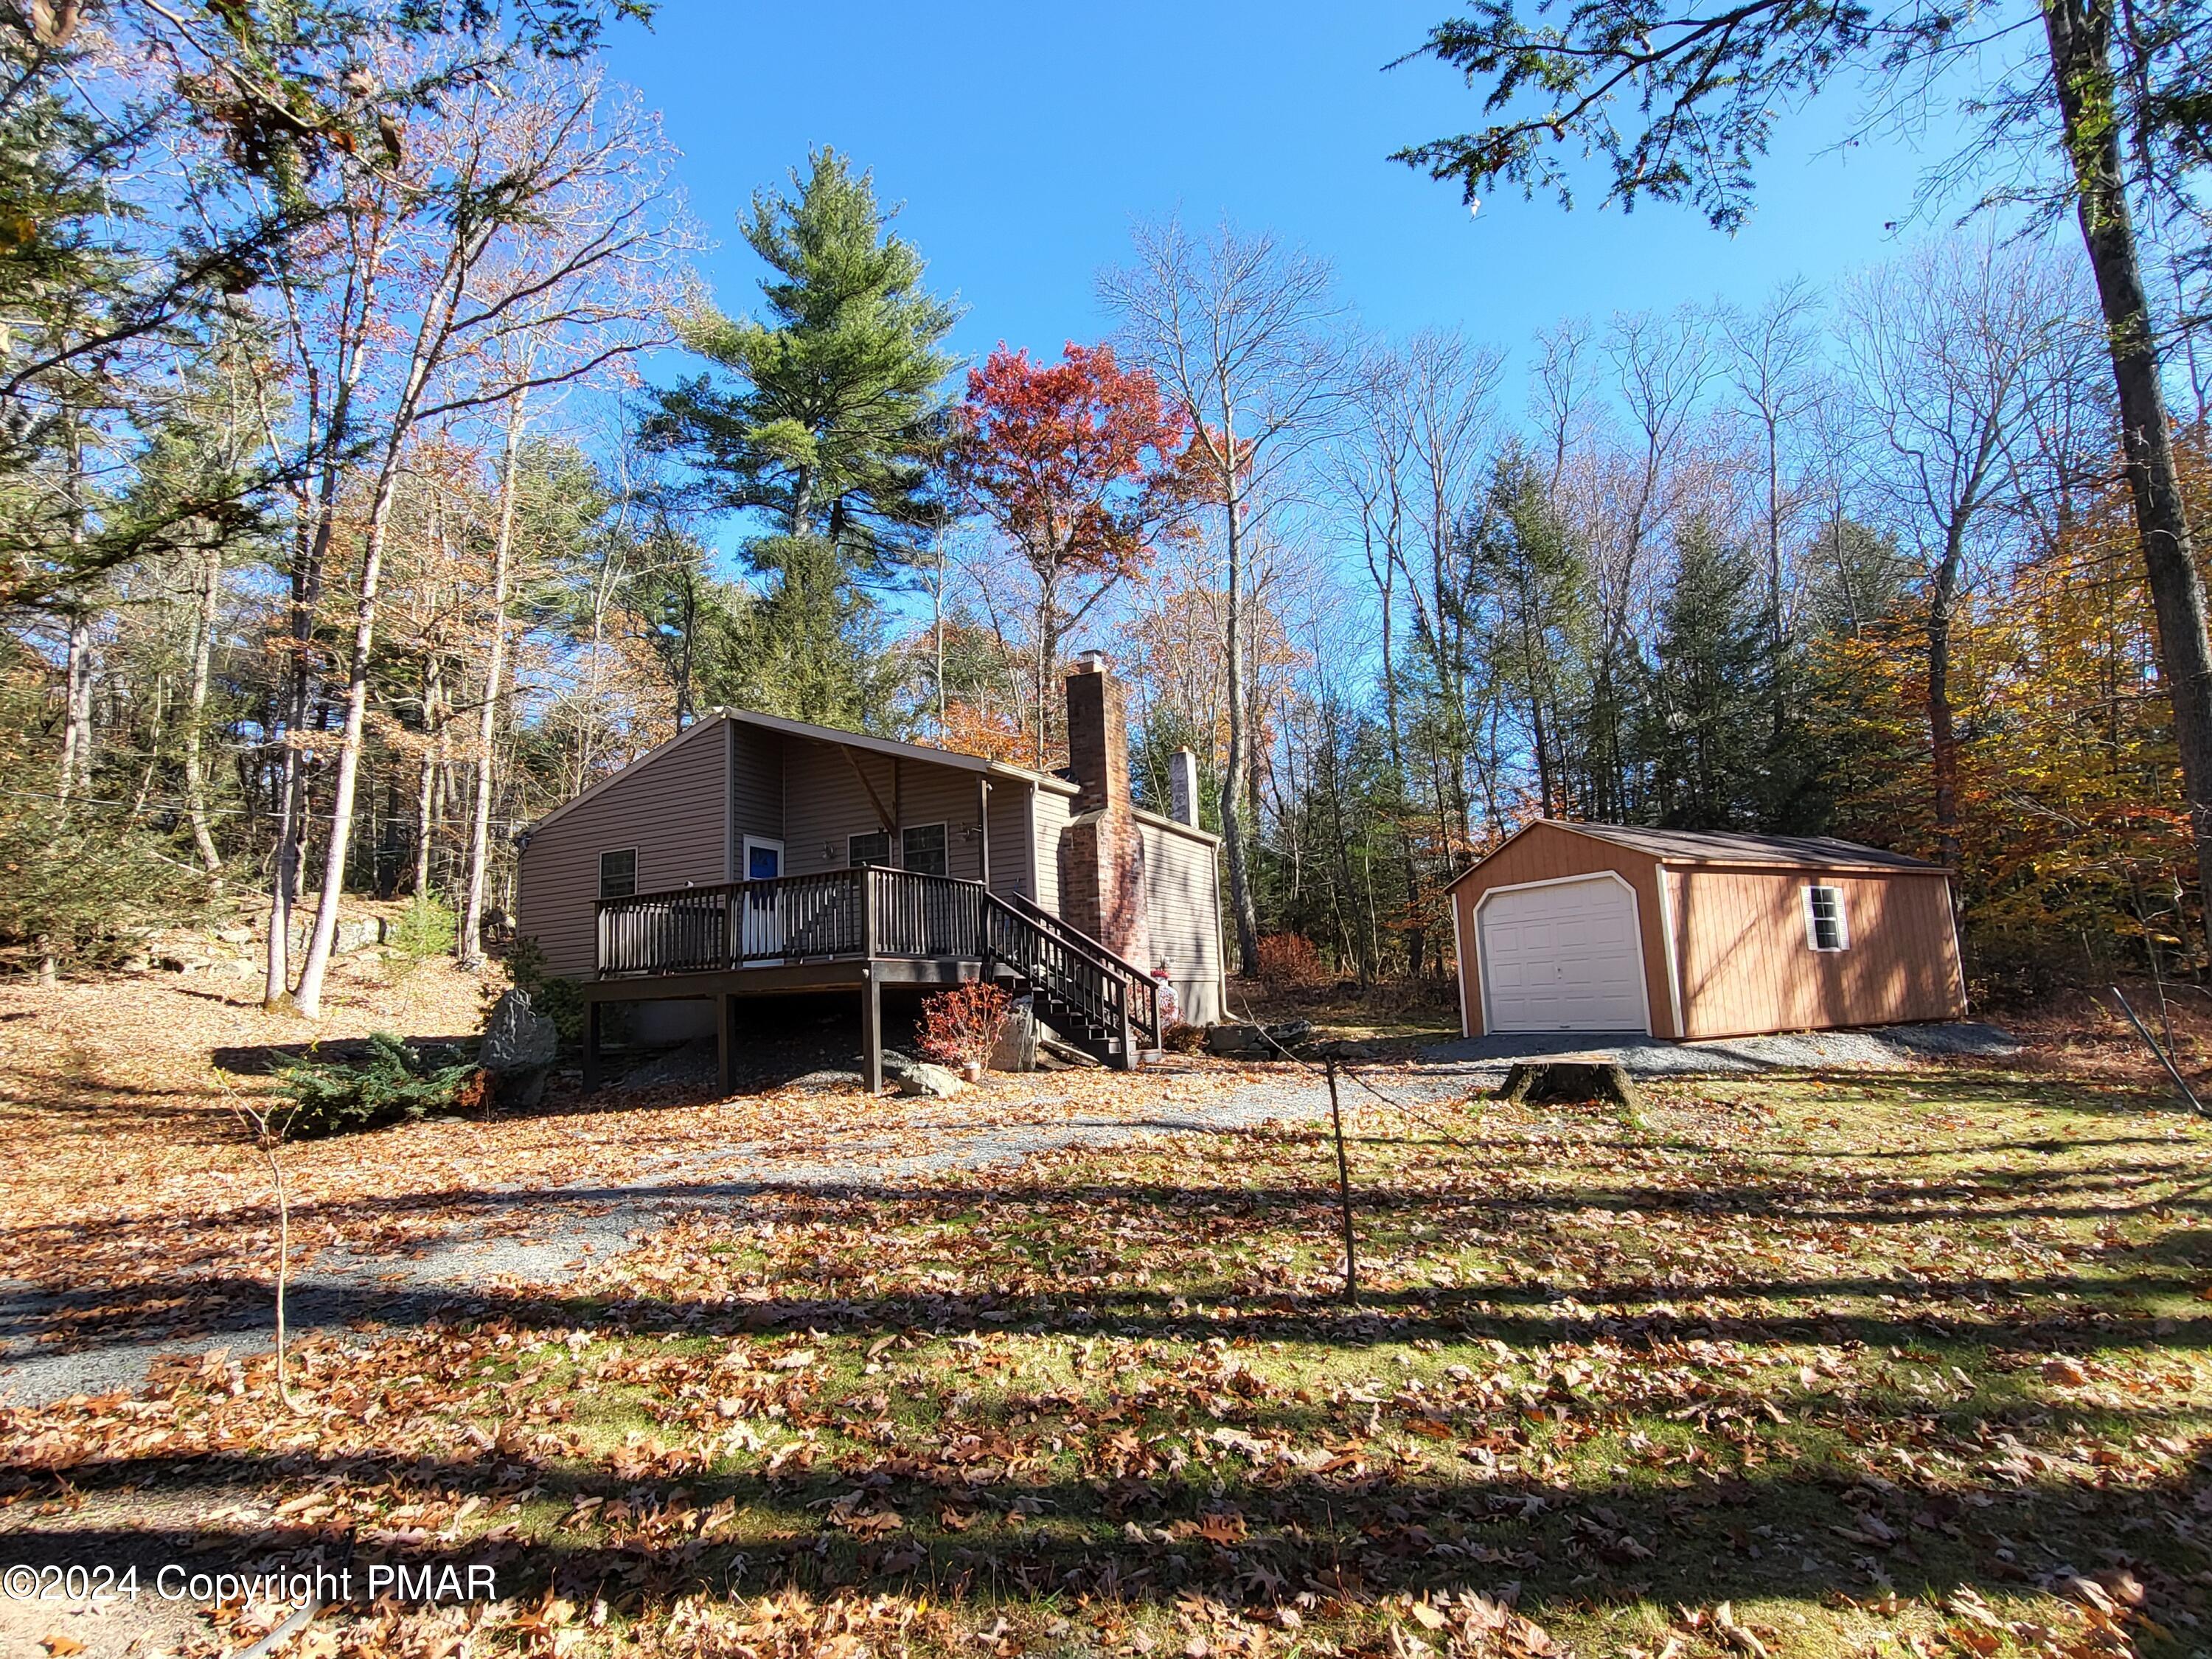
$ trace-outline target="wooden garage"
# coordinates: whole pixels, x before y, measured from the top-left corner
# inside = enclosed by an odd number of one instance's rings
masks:
[[[1962,1018],[1966,1006],[1947,869],[1912,857],[1838,839],[1654,830],[1540,819],[1523,829],[1455,881],[1449,891],[1459,963],[1462,1031],[1471,1036],[1495,1032],[1647,1033],[1662,1037],[1702,1038]]]

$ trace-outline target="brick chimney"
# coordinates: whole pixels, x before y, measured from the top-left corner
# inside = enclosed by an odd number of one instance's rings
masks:
[[[1062,919],[1142,967],[1150,965],[1151,945],[1145,905],[1145,863],[1142,837],[1132,806],[1123,690],[1099,653],[1079,656],[1066,678],[1065,695],[1070,776],[1080,790],[1060,848]]]

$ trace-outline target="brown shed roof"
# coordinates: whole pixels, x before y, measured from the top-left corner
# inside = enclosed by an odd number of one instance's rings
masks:
[[[1944,866],[1913,856],[1838,838],[1817,836],[1778,836],[1732,832],[1703,832],[1538,819],[1516,833],[1510,841],[1538,828],[1548,828],[1613,843],[1668,864],[1829,869],[1890,870],[1931,874],[1948,873]],[[1481,868],[1487,856],[1456,878],[1462,881]]]
[[[1732,832],[1703,832],[1545,821],[1578,834],[1611,842],[1675,863],[1782,866],[1808,868],[1849,866],[1937,872],[1943,867],[1920,858],[1833,837],[1764,836]]]

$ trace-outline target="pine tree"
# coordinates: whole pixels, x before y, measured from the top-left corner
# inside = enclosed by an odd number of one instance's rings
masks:
[[[1497,618],[1491,647],[1499,678],[1523,727],[1542,816],[1566,816],[1572,796],[1563,753],[1563,709],[1575,692],[1585,620],[1581,569],[1565,522],[1547,497],[1540,472],[1516,445],[1497,460],[1486,506],[1473,532],[1469,558]]]
[[[854,175],[845,158],[826,149],[812,154],[805,177],[793,173],[793,195],[757,191],[741,232],[772,272],[763,283],[764,319],[732,319],[711,311],[691,322],[687,343],[720,371],[691,378],[661,395],[644,428],[648,444],[681,456],[692,468],[691,504],[708,510],[740,512],[767,522],[742,550],[752,573],[767,580],[754,647],[764,653],[763,672],[785,682],[781,707],[806,719],[847,725],[877,713],[880,696],[867,664],[873,586],[894,578],[924,550],[945,514],[932,491],[932,471],[946,442],[946,405],[939,388],[952,363],[939,349],[956,313],[923,288],[924,262],[910,244],[890,234],[868,174]]]
[[[1767,654],[1753,561],[1703,519],[1692,519],[1679,538],[1674,579],[1662,610],[1660,637],[1645,699],[1644,747],[1652,770],[1652,799],[1662,824],[1699,830],[1753,828],[1762,823],[1770,721],[1765,668]]]

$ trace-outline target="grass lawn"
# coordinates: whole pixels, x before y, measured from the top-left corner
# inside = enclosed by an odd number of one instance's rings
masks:
[[[1362,1095],[1351,1110],[1360,1296],[1344,1303],[1331,1145],[1305,1126],[1037,1158],[997,1179],[767,1194],[684,1217],[605,1268],[581,1300],[489,1294],[419,1328],[343,1331],[295,1351],[298,1415],[276,1408],[268,1361],[178,1363],[142,1393],[0,1413],[0,1558],[73,1538],[123,1550],[185,1531],[232,1556],[499,1563],[499,1605],[326,1614],[305,1651],[359,1655],[937,1653],[1850,1655],[2191,1653],[2212,1649],[2208,1133],[2148,1096],[2096,1081],[1933,1071],[1658,1087],[1641,1114],[1472,1101],[1407,1116]],[[204,1651],[266,1625],[271,1608],[234,1601],[206,1616]]]
[[[266,1356],[179,1356],[141,1389],[0,1411],[0,1562],[494,1564],[496,1601],[331,1607],[288,1653],[465,1659],[496,1655],[2183,1655],[2212,1650],[2209,1129],[2109,1074],[2037,1071],[1801,1076],[1654,1086],[1640,1114],[1464,1099],[1408,1114],[1351,1091],[1359,1298],[1345,1302],[1333,1145],[1306,1123],[1040,1156],[1001,1172],[708,1198],[562,1291],[494,1286],[410,1324],[319,1331],[294,1347],[297,1412],[283,1409]],[[37,1283],[110,1282],[157,1302],[264,1283],[273,1228],[200,1060],[159,1073],[137,1032],[199,1017],[201,1045],[243,1041],[261,1014],[149,990],[118,1031],[92,1023],[118,1000],[61,1000],[16,1017],[15,1076],[39,1075],[5,1117],[8,1271]],[[735,1119],[813,1158],[863,1125],[924,1140],[945,1117],[896,1117],[894,1103],[633,1103],[493,1124],[428,1124],[298,1149],[296,1239],[377,1245],[388,1212],[459,1226],[492,1181],[624,1177]],[[87,1617],[0,1620],[0,1656],[239,1651],[284,1613],[273,1599],[210,1594],[161,1629]],[[1215,1086],[1201,1072],[1069,1075],[1036,1118]]]

